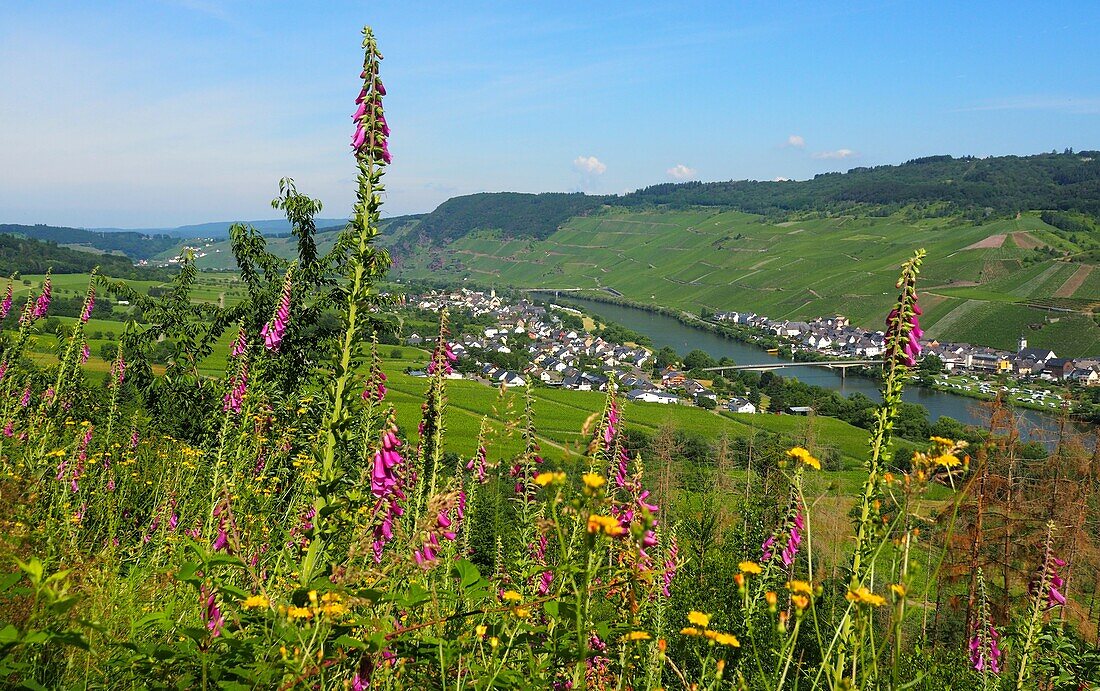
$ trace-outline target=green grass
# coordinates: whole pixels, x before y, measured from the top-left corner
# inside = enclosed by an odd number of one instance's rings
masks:
[[[551,288],[614,289],[633,301],[699,312],[700,308],[755,311],[776,318],[802,318],[842,313],[861,326],[877,329],[895,297],[893,285],[899,265],[919,246],[929,250],[923,276],[926,303],[925,326],[934,328],[941,319],[946,323],[935,336],[1010,349],[1022,331],[1056,314],[1026,305],[1048,300],[1082,264],[1059,261],[1017,245],[1009,234],[1022,231],[1068,252],[1073,250],[1034,214],[977,225],[963,225],[944,219],[908,221],[899,216],[882,218],[840,217],[769,224],[759,217],[731,211],[704,210],[631,212],[613,210],[572,220],[544,241],[503,239],[493,232],[474,233],[443,249],[443,270],[428,267],[429,254],[421,249],[404,258],[397,273],[401,278],[464,278],[484,284]],[[1086,315],[1077,315],[1073,328],[1053,328],[1047,334],[1028,332],[1029,339],[1069,357],[1090,354],[1100,345],[1100,328]],[[1088,301],[1100,301],[1100,276],[1091,276],[1072,296],[1075,309],[1092,309]],[[968,248],[993,235],[1007,235],[1002,247]]]
[[[713,412],[690,406],[624,402],[622,406],[626,427],[654,435],[663,424],[712,440],[724,433],[733,439],[747,438],[761,431],[781,434],[800,442],[807,437],[809,421],[806,417],[767,415],[743,415]],[[465,457],[474,452],[480,419],[488,415],[495,435],[491,443],[496,453],[506,457],[518,451],[521,443],[516,435],[504,434],[510,422],[519,418],[523,408],[524,389],[508,389],[504,396],[512,401],[510,410],[498,389],[474,381],[452,380],[447,383],[448,406],[446,425],[464,430],[462,435],[447,435],[458,445],[446,448]],[[606,395],[599,393],[535,387],[532,391],[536,427],[546,453],[570,457],[583,453],[597,415],[602,409]],[[415,429],[428,380],[403,374],[405,367],[423,367],[428,353],[404,347],[405,358],[398,360],[384,359],[384,366],[399,422],[404,430]],[[837,448],[846,468],[857,469],[865,458],[868,436],[866,431],[837,419],[818,416],[813,419],[813,436],[819,448]],[[585,435],[586,422],[590,431]]]

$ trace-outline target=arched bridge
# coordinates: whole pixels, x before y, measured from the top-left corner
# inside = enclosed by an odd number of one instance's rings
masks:
[[[808,366],[817,366],[840,370],[843,377],[848,368],[860,366],[881,365],[884,360],[876,359],[847,359],[832,361],[798,361],[767,363],[744,365],[731,365],[702,368],[706,371],[769,371],[793,367]]]

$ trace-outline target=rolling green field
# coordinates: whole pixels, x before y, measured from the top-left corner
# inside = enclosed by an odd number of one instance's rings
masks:
[[[632,301],[687,310],[752,310],[776,319],[806,318],[840,313],[867,328],[878,328],[894,298],[893,285],[897,267],[919,246],[929,250],[923,276],[925,325],[932,337],[1012,349],[1022,333],[1032,345],[1053,348],[1059,355],[1076,356],[1100,352],[1100,328],[1092,315],[1100,306],[1100,270],[1048,253],[1047,246],[1071,255],[1082,250],[1032,214],[973,226],[943,219],[906,220],[901,217],[834,217],[771,224],[761,217],[730,211],[705,210],[656,212],[605,211],[594,216],[574,218],[546,240],[505,239],[492,232],[476,232],[432,253],[419,248],[398,265],[397,276],[408,279],[450,277],[488,285],[551,288],[579,288],[597,292],[617,291]]]

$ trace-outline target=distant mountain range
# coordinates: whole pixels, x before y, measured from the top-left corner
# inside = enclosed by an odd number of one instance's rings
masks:
[[[271,220],[232,221],[211,222],[167,228],[133,228],[129,229],[115,228],[92,228],[87,230],[110,233],[131,232],[153,235],[167,235],[171,237],[183,239],[201,237],[223,238],[228,236],[228,228],[235,223],[250,225],[265,234],[277,233],[290,231],[290,224],[284,219],[273,219]],[[315,220],[317,227],[343,225],[347,219],[329,219],[319,218]]]

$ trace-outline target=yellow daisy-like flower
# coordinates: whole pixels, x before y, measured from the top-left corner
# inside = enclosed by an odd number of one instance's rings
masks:
[[[525,619],[530,617],[530,609],[523,607],[517,607],[512,610],[512,613],[518,618]]]
[[[754,561],[742,561],[739,565],[739,569],[742,573],[749,574],[758,574],[762,573],[762,567]]]
[[[702,636],[702,631],[694,627],[683,627],[680,632],[682,635],[695,636]]]
[[[540,486],[545,487],[553,483],[558,484],[564,482],[566,477],[564,472],[544,472],[539,474],[534,478],[534,482]]]
[[[264,595],[252,595],[241,602],[241,606],[245,609],[264,608],[269,606],[269,601]]]
[[[609,536],[615,537],[621,535],[624,531],[618,520],[609,516],[595,515],[590,515],[588,521],[587,528],[589,533],[603,533]]]
[[[689,622],[694,625],[706,628],[709,624],[711,617],[710,615],[697,611],[693,611],[689,612],[687,617]]]
[[[510,602],[518,602],[522,601],[522,596],[517,592],[513,590],[509,590],[504,592],[501,596],[503,600]]]
[[[636,641],[651,640],[651,635],[645,631],[632,631],[622,637],[622,641]]]
[[[708,639],[718,644],[730,647],[740,647],[740,643],[736,636],[731,634],[708,630],[704,634]]]
[[[336,617],[348,613],[349,610],[347,606],[342,603],[333,602],[325,604],[321,607],[321,611],[327,615]]]
[[[795,447],[787,451],[787,455],[792,458],[799,460],[803,463],[817,470],[821,470],[821,462],[806,449],[802,447]]]
[[[949,453],[944,453],[930,460],[931,462],[937,466],[948,467],[948,468],[957,466],[961,464],[960,459],[954,455]]]
[[[855,590],[850,589],[846,595],[846,599],[857,604],[863,604],[875,607],[885,605],[885,598],[872,592],[865,586],[862,586]]]
[[[793,580],[787,583],[787,588],[791,593],[802,594],[808,596],[813,596],[813,588],[811,584],[805,581],[797,580]]]
[[[798,610],[803,610],[807,608],[809,604],[810,600],[806,595],[795,594],[790,597],[792,602]]]
[[[604,477],[598,474],[589,472],[583,475],[582,478],[586,488],[593,490],[597,489],[605,483]]]
[[[479,636],[484,636],[487,632],[487,625],[478,625],[475,629],[476,634]]]
[[[890,587],[891,591],[900,599],[906,597],[906,589],[904,585],[900,584],[891,584]]]
[[[936,436],[931,436],[930,439],[933,442],[941,445],[950,447],[955,445],[955,441],[947,438]]]
[[[312,609],[305,607],[291,606],[286,609],[287,616],[292,619],[307,619],[312,618],[313,614]]]

